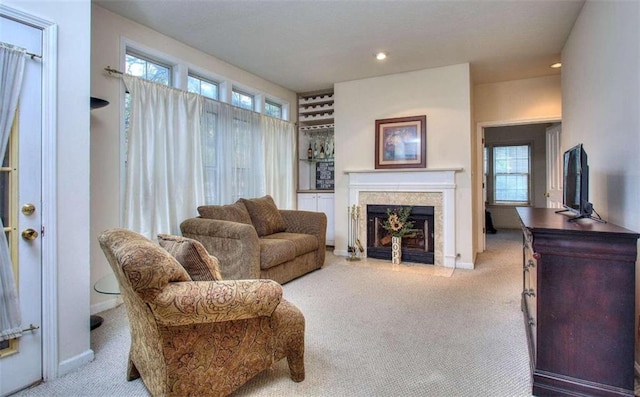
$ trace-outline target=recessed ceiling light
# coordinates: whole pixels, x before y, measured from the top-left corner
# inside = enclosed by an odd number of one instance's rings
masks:
[[[556,62],[549,66],[552,68],[560,68],[562,67],[562,63],[560,62]]]
[[[387,55],[387,54],[383,52],[380,52],[375,55],[375,56],[377,60],[382,60],[386,59]]]

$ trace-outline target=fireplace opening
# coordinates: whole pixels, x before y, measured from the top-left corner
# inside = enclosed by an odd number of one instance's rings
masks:
[[[429,264],[434,264],[434,206],[411,206],[411,212],[409,218],[414,224],[410,232],[402,238],[402,261],[407,262]],[[387,217],[387,208],[393,209],[403,207],[395,205],[367,205],[367,257],[374,258],[391,260],[391,234],[382,226]]]

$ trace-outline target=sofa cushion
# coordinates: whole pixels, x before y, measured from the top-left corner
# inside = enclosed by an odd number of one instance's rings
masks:
[[[240,200],[245,206],[250,216],[253,225],[259,237],[270,235],[274,233],[285,231],[286,225],[283,218],[275,204],[272,197],[268,195],[260,198],[248,199],[241,198]]]
[[[243,203],[239,201],[235,203],[230,205],[215,205],[199,206],[197,209],[200,216],[204,218],[221,220],[242,223],[252,225],[252,220],[247,209]]]
[[[265,270],[289,261],[295,259],[296,255],[296,248],[294,243],[289,240],[260,238],[260,269]]]
[[[177,260],[184,268],[193,281],[201,281],[222,280],[219,270],[217,258],[209,254],[201,243],[195,240],[179,236],[164,234],[159,234],[158,237],[159,244]]]
[[[286,240],[290,241],[294,244],[295,250],[295,257],[300,256],[318,249],[318,239],[314,235],[298,233],[293,233],[282,232],[263,237],[263,239],[267,240],[271,240],[275,239],[280,240]]]

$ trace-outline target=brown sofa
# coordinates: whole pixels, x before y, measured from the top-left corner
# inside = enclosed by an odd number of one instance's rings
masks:
[[[135,232],[123,229],[108,229],[99,236],[99,241],[119,283],[130,323],[131,341],[127,374],[127,379],[132,380],[140,377],[153,397],[176,396],[226,396],[280,359],[287,357],[292,380],[298,382],[304,380],[304,316],[295,306],[282,298],[282,287],[272,280],[220,280],[215,258],[208,255],[203,246],[196,241],[177,236],[159,235],[160,246]]]
[[[225,279],[272,279],[279,283],[284,283],[322,267],[325,259],[326,229],[327,219],[325,214],[316,212],[278,209],[269,195],[260,198],[250,199],[241,199],[232,205],[214,206],[202,206],[197,209],[201,216],[185,220],[180,226],[183,236],[194,239],[202,243],[209,253],[219,259],[221,275]]]

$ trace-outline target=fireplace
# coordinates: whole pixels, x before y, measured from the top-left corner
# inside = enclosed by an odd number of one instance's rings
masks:
[[[364,257],[370,257],[368,239],[365,220],[366,208],[371,205],[392,206],[434,206],[434,227],[428,235],[433,234],[433,246],[434,265],[452,268],[457,268],[455,207],[456,199],[456,191],[455,174],[463,169],[457,168],[449,169],[366,170],[343,171],[348,175],[349,198],[348,203],[349,207],[356,205],[363,209],[362,220],[358,225],[357,236],[365,247]],[[343,256],[349,256],[349,251],[335,251]]]
[[[434,217],[434,206],[411,206],[411,212],[408,220],[414,222],[413,229],[402,238],[402,262],[408,262],[430,264],[434,264],[434,250],[435,246],[434,241],[435,230]],[[366,224],[367,232],[367,256],[372,258],[385,259],[391,260],[391,236],[388,231],[383,228],[382,224],[387,217],[387,208],[399,208],[398,205],[388,205],[367,205],[366,210],[367,220]]]

